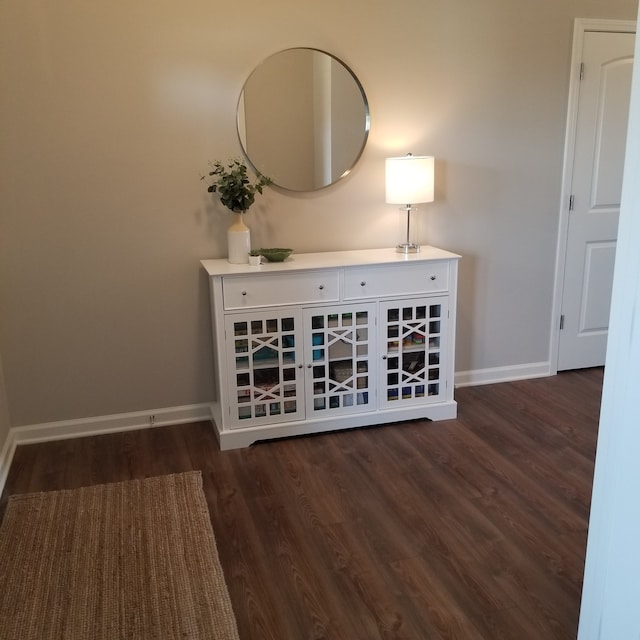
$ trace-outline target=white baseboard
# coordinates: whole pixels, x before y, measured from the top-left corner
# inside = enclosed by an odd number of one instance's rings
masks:
[[[164,426],[211,419],[211,409],[209,404],[182,406],[88,418],[16,427],[11,429],[17,445],[88,436],[159,426]]]
[[[460,387],[480,385],[514,381],[518,380],[550,376],[552,374],[549,362],[540,362],[538,363],[532,363],[468,371],[456,372],[454,379],[455,387]]]
[[[105,434],[110,433],[208,420],[211,420],[211,405],[207,404],[190,405],[127,413],[15,427],[11,428],[0,456],[0,494],[4,488],[10,466],[15,450],[18,445]]]
[[[15,442],[10,431],[6,438],[2,449],[0,452],[0,494],[2,493],[8,474],[9,468],[16,448]]]
[[[212,419],[211,404],[198,404],[136,412],[15,427],[11,428],[0,455],[0,494],[4,487],[15,450],[18,445],[97,435],[138,429],[208,420]],[[541,362],[479,370],[456,372],[454,382],[456,387],[470,386],[512,381],[551,375],[550,362]]]

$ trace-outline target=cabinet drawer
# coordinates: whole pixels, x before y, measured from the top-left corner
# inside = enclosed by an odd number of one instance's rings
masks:
[[[266,273],[258,275],[244,276],[226,276],[222,278],[224,310],[246,309],[259,307],[311,303],[334,302],[339,300],[339,270],[319,270],[315,271],[284,273]]]
[[[448,291],[449,285],[449,264],[445,262],[421,263],[390,265],[346,269],[344,280],[344,300],[352,299],[373,298],[430,293],[440,293]]]

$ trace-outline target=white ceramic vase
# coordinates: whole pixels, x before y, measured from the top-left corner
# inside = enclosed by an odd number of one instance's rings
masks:
[[[250,231],[244,222],[242,213],[235,213],[234,219],[227,232],[228,238],[228,262],[234,264],[248,264],[248,255],[251,247],[250,236]]]

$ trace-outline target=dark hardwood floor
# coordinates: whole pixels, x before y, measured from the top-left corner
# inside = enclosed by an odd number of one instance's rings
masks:
[[[459,389],[455,394],[459,404],[459,419],[437,423],[415,422],[261,443],[244,450],[219,452],[210,423],[200,423],[18,447],[0,504],[3,514],[8,494],[67,488],[196,469],[201,469],[215,534],[242,640],[502,639],[515,640],[572,639],[576,637],[602,380],[602,369],[566,372],[555,377]]]

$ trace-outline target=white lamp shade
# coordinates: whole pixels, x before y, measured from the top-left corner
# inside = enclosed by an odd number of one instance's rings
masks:
[[[434,157],[430,156],[408,156],[387,158],[385,162],[386,192],[386,203],[393,204],[412,204],[425,203],[434,201]]]

